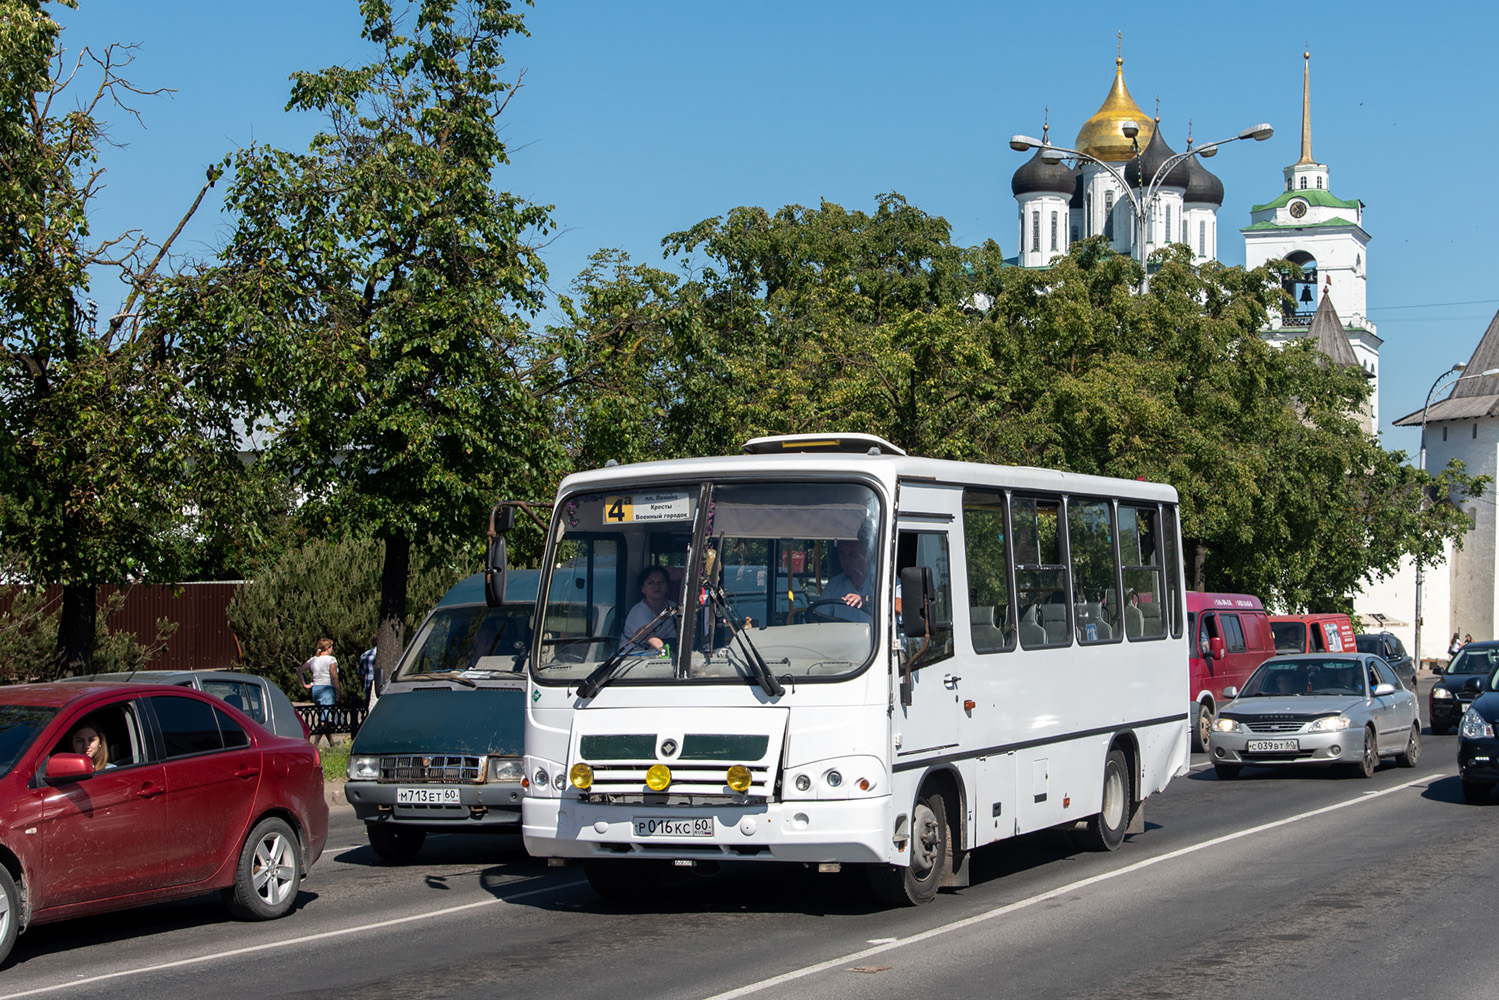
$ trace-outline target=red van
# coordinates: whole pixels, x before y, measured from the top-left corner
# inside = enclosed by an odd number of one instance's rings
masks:
[[[1269,619],[1259,599],[1250,595],[1189,592],[1185,595],[1189,619],[1190,693],[1195,721],[1192,738],[1194,751],[1206,753],[1209,734],[1219,706],[1227,700],[1223,693],[1226,687],[1241,687],[1256,667],[1275,653]]]
[[[1335,653],[1356,651],[1356,637],[1349,615],[1333,613],[1269,616],[1276,653]]]

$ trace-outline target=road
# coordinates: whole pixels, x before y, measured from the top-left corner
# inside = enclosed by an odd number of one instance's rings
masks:
[[[593,894],[578,868],[548,868],[527,857],[516,838],[431,837],[415,865],[392,868],[377,861],[347,807],[336,807],[329,849],[304,884],[297,913],[269,924],[234,923],[213,897],[34,928],[23,935],[0,979],[0,996],[195,997],[231,988],[237,996],[387,998],[487,996],[674,1000],[680,998],[1138,997],[1441,996],[1445,1000],[1492,995],[1493,974],[1486,930],[1499,924],[1493,858],[1499,845],[1499,805],[1466,806],[1455,775],[1455,736],[1427,736],[1422,761],[1412,770],[1386,763],[1370,781],[1313,772],[1248,771],[1237,781],[1219,781],[1200,754],[1192,772],[1147,803],[1147,827],[1112,854],[1078,853],[1063,834],[1034,835],[985,848],[974,856],[972,885],[918,909],[881,910],[872,902],[858,876],[746,864],[705,879],[685,873],[640,906],[608,905]]]

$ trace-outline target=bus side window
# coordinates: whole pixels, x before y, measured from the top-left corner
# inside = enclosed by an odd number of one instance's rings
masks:
[[[951,572],[947,534],[940,532],[901,532],[897,541],[897,580],[900,569],[910,566],[923,566],[931,568],[935,593],[929,620],[932,632],[931,642],[923,648],[922,639],[905,639],[907,652],[913,656],[910,666],[916,668],[951,657],[954,650],[951,589]],[[914,599],[915,595],[901,595],[903,600]]]
[[[963,516],[966,575],[969,589],[967,604],[970,609],[970,630],[974,652],[993,653],[1013,650],[1016,643],[1016,618],[1011,599],[1010,564],[1008,553],[1004,494],[996,492],[965,490],[963,504]]]

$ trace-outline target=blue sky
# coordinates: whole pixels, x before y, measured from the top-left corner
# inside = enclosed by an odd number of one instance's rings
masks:
[[[1499,151],[1490,98],[1493,38],[1499,37],[1499,4],[1448,3],[1423,18],[1408,5],[1341,3],[1292,6],[1160,2],[1147,12],[1100,4],[822,2],[757,3],[543,0],[525,13],[531,34],[506,46],[509,68],[526,76],[503,121],[513,163],[500,172],[500,187],[554,209],[561,233],[545,251],[552,289],[563,293],[594,250],[612,246],[659,265],[661,237],[740,205],[815,205],[822,199],[869,211],[879,193],[896,190],[926,212],[947,218],[960,245],[994,238],[1010,256],[1017,240],[1010,176],[1025,159],[1006,145],[1012,133],[1038,134],[1048,107],[1054,140],[1066,145],[1108,94],[1121,30],[1127,83],[1142,109],[1159,109],[1168,143],[1183,150],[1189,118],[1198,142],[1223,138],[1262,120],[1276,126],[1273,140],[1228,145],[1209,164],[1225,185],[1218,250],[1225,263],[1242,263],[1249,207],[1281,192],[1283,167],[1298,158],[1303,47],[1311,49],[1314,154],[1330,168],[1333,194],[1365,201],[1369,248],[1369,311],[1381,335],[1381,415],[1385,445],[1415,453],[1415,431],[1389,428],[1392,419],[1420,408],[1433,379],[1454,362],[1466,361],[1499,305],[1491,250],[1499,209],[1485,194]],[[144,125],[113,115],[106,185],[91,222],[97,236],[137,227],[158,240],[168,235],[202,182],[205,166],[251,140],[301,149],[320,122],[283,113],[291,72],[362,61],[357,0],[258,0],[253,4],[142,0],[80,0],[79,11],[60,11],[67,47],[139,42],[128,76],[140,88],[171,87],[175,94],[138,99]],[[222,241],[228,223],[210,201],[173,249],[207,259]],[[122,297],[106,278],[92,291],[106,311]]]

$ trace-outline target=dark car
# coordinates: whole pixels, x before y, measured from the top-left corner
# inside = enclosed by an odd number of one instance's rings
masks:
[[[1489,680],[1499,666],[1499,641],[1475,641],[1463,646],[1442,671],[1440,678],[1428,696],[1429,716],[1432,734],[1440,735],[1456,727],[1473,701],[1489,689]]]
[[[233,671],[207,670],[140,670],[128,672],[102,673],[69,678],[70,682],[84,680],[164,684],[194,688],[219,698],[248,715],[259,724],[280,736],[306,739],[310,737],[310,731],[298,715],[292,702],[279,687],[264,677]]]
[[[1499,692],[1493,689],[1499,679],[1491,675],[1484,680],[1482,689],[1467,707],[1459,722],[1458,763],[1462,789],[1465,800],[1474,804],[1489,801],[1499,780],[1499,740],[1494,730],[1499,721]],[[1463,651],[1481,643],[1470,643]]]
[[[1383,657],[1391,666],[1400,682],[1414,693],[1417,689],[1416,668],[1413,658],[1407,651],[1398,637],[1388,632],[1355,634],[1356,647],[1359,652],[1370,653]]]
[[[523,740],[526,680],[522,665],[529,646],[538,572],[522,570],[508,574],[505,606],[486,606],[482,573],[456,584],[427,617],[390,678],[351,747],[344,792],[357,817],[365,822],[371,847],[384,860],[400,863],[413,859],[430,832],[519,833],[523,771]]]
[[[320,857],[328,834],[328,813],[319,754],[306,740],[281,738],[219,700],[188,688],[137,684],[55,683],[0,688],[0,961],[10,952],[20,931],[30,925],[220,891],[233,916],[251,921],[280,917],[292,910],[304,872]]]

